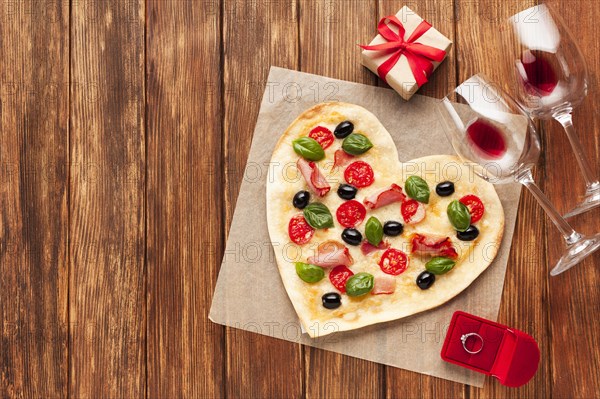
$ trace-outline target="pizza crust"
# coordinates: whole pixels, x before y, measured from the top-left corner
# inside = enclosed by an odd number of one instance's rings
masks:
[[[398,319],[436,307],[446,302],[467,288],[489,265],[496,255],[504,230],[504,214],[502,206],[493,186],[475,175],[458,157],[443,155],[430,156],[400,163],[395,145],[388,132],[373,114],[361,107],[347,103],[332,102],[319,104],[304,112],[291,124],[278,141],[272,156],[266,190],[268,227],[279,271],[286,290],[304,328],[312,338],[340,331],[350,330],[377,323]],[[341,145],[342,140],[336,140],[325,152],[327,158],[317,163],[331,186],[331,191],[322,199],[311,192],[311,200],[326,204],[334,217],[335,227],[327,230],[317,230],[309,243],[299,246],[291,242],[286,228],[291,217],[302,212],[292,206],[292,198],[297,191],[309,189],[296,168],[297,155],[292,149],[292,141],[307,134],[315,126],[322,125],[333,131],[336,125],[350,119],[355,125],[354,131],[366,135],[374,145],[372,149],[357,158],[370,164],[375,172],[375,184],[359,190],[356,200],[362,202],[365,197],[395,183],[404,188],[404,181],[411,175],[419,175],[427,181],[431,190],[430,202],[426,207],[426,219],[414,226],[405,225],[404,233],[397,237],[384,237],[392,246],[409,254],[410,262],[407,270],[396,278],[396,293],[389,295],[371,295],[355,298],[342,294],[342,306],[334,310],[325,309],[321,303],[321,296],[327,292],[338,292],[329,281],[327,268],[325,279],[313,284],[305,283],[295,273],[295,262],[304,261],[314,253],[319,243],[332,239],[342,242],[340,237],[343,229],[335,219],[335,212],[343,201],[336,193],[338,185],[344,183],[343,167],[328,174],[333,164],[333,154]],[[415,283],[417,275],[425,269],[424,265],[430,258],[410,255],[409,235],[416,233],[450,237],[460,256],[459,260],[453,270],[438,277],[429,290],[420,290]],[[481,198],[486,208],[483,218],[477,224],[480,234],[476,241],[468,243],[457,240],[446,215],[446,207],[449,202],[468,194],[474,194]],[[355,273],[366,271],[376,276],[383,274],[377,263],[383,252],[379,251],[367,256],[362,254],[359,247],[347,246],[356,262],[349,268]],[[376,216],[382,223],[388,220],[402,221],[399,204],[392,204],[379,209],[368,211],[367,217]],[[447,180],[455,181],[456,192],[450,197],[440,197],[435,194],[435,184]],[[357,227],[363,234],[366,221]]]

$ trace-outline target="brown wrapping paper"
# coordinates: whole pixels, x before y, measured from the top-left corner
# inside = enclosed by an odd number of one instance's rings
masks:
[[[452,149],[444,133],[435,109],[438,100],[416,95],[411,102],[405,102],[391,90],[359,84],[273,67],[270,72],[259,114],[239,196],[233,218],[209,316],[213,322],[384,364],[481,387],[484,381],[484,375],[444,362],[439,354],[454,310],[460,310],[493,320],[497,318],[520,193],[520,185],[515,184],[496,187],[505,210],[506,222],[504,237],[497,257],[485,272],[469,287],[451,301],[435,309],[403,319],[313,339],[302,333],[300,323],[281,282],[267,228],[265,187],[271,155],[277,140],[291,122],[306,109],[321,101],[336,100],[359,104],[374,113],[391,134],[397,146],[401,162],[432,154],[453,154]]]
[[[391,70],[386,77],[387,83],[402,96],[405,100],[409,100],[419,89],[416,80],[405,56],[402,56]],[[448,54],[452,46],[452,41],[446,37],[433,26],[415,42],[420,43],[443,50]],[[370,69],[373,73],[378,74],[378,68],[382,64],[390,57],[390,52],[363,50],[361,54],[361,61],[363,65]],[[423,19],[408,7],[404,6],[396,15],[398,19],[404,26],[406,30],[405,39],[408,39]],[[386,39],[378,33],[373,40],[368,44],[371,45],[386,43]],[[435,71],[441,62],[432,62]]]

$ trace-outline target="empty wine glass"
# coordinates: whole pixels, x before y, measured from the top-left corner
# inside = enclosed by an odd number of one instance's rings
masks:
[[[573,209],[564,216],[570,217],[584,212],[600,205],[600,183],[585,156],[583,149],[572,122],[572,110],[581,103],[587,93],[588,74],[585,61],[575,41],[557,11],[547,5],[543,4],[529,8],[511,17],[508,22],[509,52],[517,83],[516,94],[517,101],[534,117],[541,119],[554,119],[561,123],[567,135],[586,183],[586,192],[582,201]]]
[[[564,237],[567,249],[550,274],[555,276],[574,266],[600,247],[600,234],[588,237],[578,234],[559,213],[533,180],[531,169],[537,162],[540,154],[540,142],[534,125],[525,110],[497,86],[490,84],[486,77],[480,74],[468,79],[440,102],[438,109],[448,137],[457,153],[465,163],[471,167],[477,175],[494,184],[510,183],[517,181],[528,188]]]

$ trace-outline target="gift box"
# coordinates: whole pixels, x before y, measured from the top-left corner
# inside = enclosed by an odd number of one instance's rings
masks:
[[[409,100],[420,87],[427,82],[428,78],[444,59],[452,46],[452,42],[420,17],[409,8],[405,6],[396,15],[382,18],[378,25],[379,33],[369,45],[362,45],[362,64],[375,73],[401,95],[405,100]]]
[[[539,347],[534,339],[526,333],[458,310],[453,315],[441,353],[442,360],[497,378],[504,386],[515,387],[524,385],[534,376],[538,368],[540,357]]]

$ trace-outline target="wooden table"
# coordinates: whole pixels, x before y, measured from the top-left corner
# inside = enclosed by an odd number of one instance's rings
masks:
[[[206,319],[270,64],[373,85],[382,83],[360,64],[356,43],[366,43],[374,35],[378,18],[396,12],[405,2],[456,43],[449,57],[420,93],[440,97],[472,73],[484,71],[496,79],[506,79],[500,65],[507,61],[498,42],[500,22],[510,14],[534,4],[536,0],[347,0],[147,1],[21,0],[1,2],[0,25],[1,126],[0,147],[0,310],[3,323],[0,344],[0,397],[140,398],[269,397],[433,397],[437,398],[516,397],[600,398],[600,255],[596,254],[574,270],[554,279],[548,276],[549,266],[563,250],[560,236],[528,193],[523,194],[498,321],[533,334],[543,352],[540,369],[533,381],[520,389],[506,389],[490,378],[483,390],[216,325]],[[600,119],[597,115],[600,37],[597,32],[600,2],[579,0],[555,1],[574,30],[590,66],[590,96],[574,114],[586,152],[600,174]],[[541,130],[544,150],[535,178],[561,210],[566,210],[583,190],[583,182],[566,138],[556,123],[544,123]],[[588,233],[600,231],[598,210],[573,219],[576,228]]]

